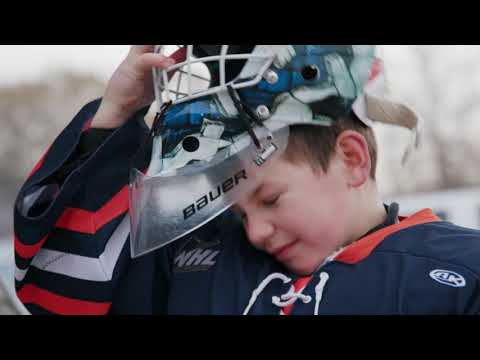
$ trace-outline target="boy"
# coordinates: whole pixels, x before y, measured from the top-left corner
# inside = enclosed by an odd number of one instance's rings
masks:
[[[254,191],[237,203],[234,210],[242,216],[249,241],[257,248],[270,254],[290,271],[288,278],[281,274],[268,278],[258,286],[245,312],[249,312],[261,292],[275,279],[295,285],[281,298],[274,298],[272,302],[282,308],[282,313],[307,314],[477,314],[479,310],[478,271],[479,238],[478,231],[465,229],[440,221],[428,208],[406,218],[398,217],[398,204],[384,206],[377,193],[375,181],[375,168],[376,146],[371,128],[358,126],[362,123],[352,115],[338,120],[335,129],[303,127],[293,127],[288,148],[282,157],[271,162],[264,170],[263,180]],[[294,301],[302,300],[304,304],[287,307]]]
[[[135,164],[140,170],[148,168],[148,177],[137,176],[131,184],[132,246],[126,241],[129,231],[127,212],[128,161],[136,154],[147,132],[140,112],[128,117],[153,100],[153,90],[147,80],[150,66],[166,70],[156,74],[155,89],[164,92],[175,65],[164,57],[150,53],[152,47],[136,46],[113,77],[97,112],[98,102],[88,105],[59,137],[20,192],[15,211],[17,282],[18,296],[32,313],[106,313],[317,314],[389,314],[478,313],[478,233],[441,222],[427,210],[398,223],[398,206],[383,207],[378,198],[374,184],[375,148],[372,134],[353,111],[371,70],[370,48],[359,46],[280,45],[232,46],[201,45],[179,49],[170,56],[178,63],[185,62],[192,53],[198,58],[231,55],[236,62],[222,74],[210,66],[210,89],[221,89],[213,95],[194,95],[190,89],[160,118],[162,127],[153,126],[153,147]],[[218,192],[205,192],[213,182],[182,183],[206,171],[208,180],[233,173],[215,161],[201,162],[208,157],[234,159],[233,165],[249,163],[241,146],[236,149],[228,144],[241,144],[247,135],[252,138],[259,173],[221,182]],[[277,132],[265,137],[259,129],[273,129],[283,121],[290,121],[291,133],[283,148]],[[249,246],[235,217],[228,212],[215,218],[219,210],[233,203],[242,216],[248,239],[260,252]],[[371,97],[364,99],[371,115],[380,102]],[[392,123],[407,117],[376,116]],[[256,72],[264,78],[258,82],[248,82]],[[322,128],[296,124],[309,124],[313,120],[326,127]],[[193,193],[193,207],[182,196]],[[166,208],[174,217],[158,217]],[[130,260],[130,251],[146,255]],[[176,221],[176,210],[183,215],[184,223]],[[88,130],[92,128],[121,128],[111,131]],[[239,54],[254,54],[239,62]],[[165,204],[168,194],[177,198]],[[160,226],[148,219],[160,219]],[[190,77],[189,64],[184,72]]]

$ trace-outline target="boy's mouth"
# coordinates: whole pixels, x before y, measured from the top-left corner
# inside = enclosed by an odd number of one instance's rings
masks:
[[[282,261],[286,260],[290,256],[291,250],[296,244],[299,240],[296,240],[275,250],[271,252],[271,255],[277,259],[278,261]]]

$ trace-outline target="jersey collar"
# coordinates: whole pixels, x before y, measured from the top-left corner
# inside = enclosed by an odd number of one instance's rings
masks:
[[[367,258],[376,247],[387,237],[399,231],[416,225],[433,222],[440,221],[442,220],[436,216],[431,209],[424,209],[408,217],[399,217],[400,222],[384,227],[376,231],[367,233],[367,235],[348,246],[339,254],[333,260],[340,262],[347,264],[355,264]]]

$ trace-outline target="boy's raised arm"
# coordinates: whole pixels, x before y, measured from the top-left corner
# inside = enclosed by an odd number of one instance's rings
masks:
[[[138,45],[132,47],[127,57],[117,69],[110,80],[103,98],[85,105],[49,148],[31,172],[18,194],[14,208],[15,280],[17,295],[31,313],[76,314],[107,314],[111,309],[115,291],[121,278],[127,276],[131,265],[129,245],[128,190],[130,161],[149,132],[143,118],[154,98],[151,75],[151,66],[161,66],[166,59],[151,52],[153,45]],[[148,264],[149,259],[142,259],[141,264]],[[142,312],[133,308],[131,312]]]

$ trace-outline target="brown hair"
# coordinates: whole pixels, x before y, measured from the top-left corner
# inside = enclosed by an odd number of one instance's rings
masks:
[[[350,114],[340,117],[330,126],[294,125],[290,127],[290,132],[289,143],[284,157],[290,162],[307,161],[315,170],[319,165],[326,174],[328,170],[331,156],[334,152],[337,138],[343,131],[352,130],[361,134],[365,139],[368,145],[371,167],[370,176],[374,181],[376,177],[377,153],[377,143],[373,130],[362,122],[352,111]]]

